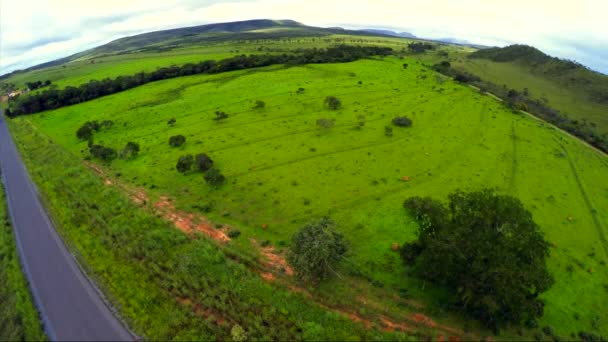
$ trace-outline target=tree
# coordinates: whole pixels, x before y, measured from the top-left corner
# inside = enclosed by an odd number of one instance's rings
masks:
[[[176,119],[174,118],[170,118],[167,123],[170,126],[174,126],[176,122]]]
[[[140,147],[138,143],[132,142],[128,142],[125,146],[121,151],[119,156],[123,159],[132,159],[136,158],[140,150]]]
[[[334,231],[335,223],[326,216],[317,222],[308,223],[292,236],[292,241],[288,255],[288,260],[290,264],[294,268],[296,276],[302,280],[316,282],[323,280],[332,274],[337,274],[335,269],[348,250],[348,246],[342,234]]]
[[[327,96],[324,101],[325,106],[331,110],[336,110],[340,108],[341,108],[342,105],[340,100],[337,97],[333,96]]]
[[[205,173],[204,178],[206,182],[210,185],[215,187],[219,186],[224,183],[225,179],[224,175],[222,175],[219,169],[215,168],[209,168]]]
[[[174,136],[171,136],[169,140],[169,145],[173,147],[179,147],[183,145],[185,143],[186,139],[183,135],[178,135]]]
[[[86,125],[82,125],[76,132],[76,135],[78,139],[83,140],[87,140],[91,139],[93,135],[93,131],[90,126]]]
[[[392,124],[396,126],[403,127],[408,127],[412,125],[412,120],[404,116],[398,116],[392,119]]]
[[[212,120],[215,120],[217,122],[221,122],[226,119],[228,118],[228,114],[222,111],[216,111],[215,114],[215,118]]]
[[[256,109],[261,109],[265,108],[266,104],[265,102],[260,100],[256,100],[255,104],[253,108]]]
[[[108,163],[115,159],[117,156],[117,152],[113,148],[107,147],[101,145],[91,144],[92,145],[88,148],[92,156],[101,160]]]
[[[458,191],[450,195],[448,206],[430,198],[413,197],[405,201],[404,206],[419,223],[418,240],[404,245],[401,252],[403,260],[420,276],[449,288],[458,306],[466,313],[481,320],[484,324],[495,329],[501,324],[509,322],[518,323],[534,321],[538,317],[542,316],[544,303],[538,297],[552,285],[553,280],[546,266],[546,259],[549,254],[549,244],[545,241],[538,225],[533,221],[531,213],[525,209],[519,200],[510,196],[498,195],[492,190],[485,190],[467,193]]]
[[[207,171],[212,168],[213,164],[213,160],[207,155],[203,153],[202,153],[195,155],[195,161],[197,166],[199,170],[204,172]]]
[[[176,169],[181,173],[185,173],[190,170],[191,170],[194,160],[193,156],[189,154],[187,155],[180,156],[176,165]]]

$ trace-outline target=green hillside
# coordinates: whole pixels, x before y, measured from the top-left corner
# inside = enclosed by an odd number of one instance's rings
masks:
[[[311,48],[324,48],[341,44],[392,47],[396,55],[334,64],[279,65],[213,74],[185,76],[157,81],[75,105],[13,119],[8,122],[30,170],[66,240],[83,257],[110,298],[136,332],[148,339],[234,339],[233,330],[243,328],[250,339],[311,340],[462,339],[530,340],[535,338],[571,340],[588,334],[608,336],[605,304],[608,300],[608,188],[600,181],[608,177],[608,157],[558,128],[524,112],[516,111],[492,96],[433,71],[433,64],[448,61],[455,70],[470,72],[506,92],[511,89],[547,104],[572,120],[585,121],[598,135],[607,133],[605,93],[606,77],[524,46],[484,50],[433,43],[429,51],[418,53],[407,47],[411,40],[308,27],[292,21],[259,20],[162,31],[121,39],[59,63],[9,75],[0,80],[22,86],[27,82],[48,79],[59,88],[171,66],[252,54],[296,54]],[[489,187],[522,200],[552,246],[548,266],[556,281],[544,295],[544,315],[535,326],[504,326],[497,335],[452,309],[447,291],[415,277],[392,248],[415,239],[419,224],[403,208],[404,200],[415,195],[444,199],[455,190],[477,190]],[[285,259],[293,234],[307,222],[329,216],[348,240],[351,249],[333,278],[316,287],[296,282]],[[141,146],[137,158],[104,162],[90,155],[89,144],[75,135],[85,122],[111,120],[89,142],[121,151],[130,141]],[[176,166],[179,156],[207,153],[227,180],[221,187],[210,187],[201,172],[178,173]],[[404,115],[413,121],[412,127],[396,127],[391,120]],[[341,101],[339,110],[330,110],[323,101],[330,95]],[[170,137],[184,135],[185,145],[170,147]]]
[[[557,282],[545,296],[546,306],[541,325],[550,325],[561,337],[582,331],[607,332],[604,310],[606,278],[608,190],[594,184],[608,174],[608,158],[534,118],[514,114],[494,99],[446,79],[410,58],[405,60],[411,67],[404,69],[399,58],[289,68],[273,67],[215,75],[194,76],[158,82],[75,106],[13,120],[15,126],[31,125],[79,159],[87,158],[86,143],[78,141],[74,132],[87,120],[114,120],[114,127],[95,135],[95,143],[120,149],[130,140],[141,144],[141,155],[133,161],[115,160],[110,166],[99,163],[109,183],[122,182],[144,193],[150,203],[161,203],[166,195],[178,211],[195,212],[204,207],[209,220],[238,228],[242,235],[230,243],[240,254],[256,249],[256,241],[265,241],[281,251],[297,228],[313,218],[329,215],[352,244],[352,254],[341,273],[357,275],[347,282],[376,284],[390,293],[404,291],[427,307],[426,313],[438,312],[443,292],[408,276],[391,245],[413,239],[417,224],[402,210],[403,199],[415,195],[442,197],[457,188],[471,190],[489,186],[522,199],[553,245],[549,266]],[[180,154],[208,153],[228,179],[220,189],[209,188],[200,174],[179,175],[174,166]],[[385,128],[396,115],[406,115],[414,121],[412,128],[394,128],[391,136],[385,135]],[[323,99],[330,94],[341,99],[344,108],[334,112],[323,108]],[[188,139],[182,148],[170,148],[168,138],[179,133]],[[334,126],[324,130],[315,123],[320,119],[332,120]],[[213,120],[215,110],[229,114],[222,124]],[[342,288],[344,282],[335,278],[328,287]],[[256,100],[267,103],[264,109],[253,109]],[[22,129],[15,129],[19,140],[27,142]],[[166,125],[170,118],[177,120],[174,126]],[[347,299],[349,291],[336,296]],[[438,317],[449,322],[456,318]]]

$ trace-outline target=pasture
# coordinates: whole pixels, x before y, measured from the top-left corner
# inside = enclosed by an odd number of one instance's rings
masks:
[[[293,232],[309,220],[329,215],[351,244],[351,253],[341,272],[359,273],[358,280],[364,279],[392,293],[406,293],[442,315],[440,290],[409,276],[391,245],[414,239],[417,227],[413,219],[407,216],[402,206],[404,199],[415,195],[443,198],[455,189],[473,190],[491,186],[521,199],[553,245],[549,266],[557,282],[544,296],[547,305],[540,326],[550,325],[560,337],[587,330],[608,334],[605,304],[608,300],[608,185],[603,181],[608,175],[608,158],[551,126],[530,117],[510,111],[494,99],[437,74],[413,58],[400,59],[393,57],[342,64],[309,65],[289,68],[280,66],[210,75],[199,75],[157,82],[81,104],[13,120],[14,127],[31,124],[43,135],[81,160],[88,156],[87,143],[77,139],[75,132],[87,120],[114,120],[114,127],[94,134],[94,143],[119,149],[131,140],[141,145],[140,155],[134,160],[116,160],[107,166],[95,160],[111,178],[144,190],[152,203],[167,195],[178,210],[189,212],[210,208],[205,214],[213,222],[238,227],[242,234],[230,243],[237,251],[250,252],[258,241],[267,241],[280,252],[288,245]],[[207,153],[226,177],[226,183],[217,189],[207,185],[199,172],[180,174],[174,168],[179,155]],[[110,62],[82,64],[79,76],[65,78],[66,84],[104,75],[129,73],[144,64],[134,61],[123,64],[126,69],[106,68]],[[330,110],[322,104],[326,96],[337,96],[343,104],[339,110]],[[392,117],[406,115],[414,124],[407,128],[391,126]],[[168,145],[169,137],[180,134],[186,136],[186,143],[177,149]],[[322,286],[325,292],[346,286],[338,278]],[[216,111],[227,112],[228,118],[219,122],[213,120]],[[319,118],[334,122],[329,129],[317,126]],[[254,108],[256,100],[265,102],[264,108]],[[151,57],[149,67],[162,63]],[[194,55],[184,55],[182,62],[191,61]],[[30,139],[28,148],[33,149],[36,141]],[[386,135],[386,126],[392,127],[392,134]],[[230,52],[214,51],[217,56]],[[175,125],[166,124],[173,117]]]

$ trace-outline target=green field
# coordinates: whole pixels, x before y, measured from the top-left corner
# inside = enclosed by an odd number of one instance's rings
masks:
[[[18,256],[12,229],[9,219],[4,195],[4,187],[0,185],[0,218],[2,222],[0,230],[0,340],[5,341],[40,341],[47,340],[38,317],[38,313],[34,305],[29,291],[27,282],[22,272]]]
[[[555,128],[530,117],[513,113],[495,99],[446,79],[412,58],[393,58],[287,68],[279,66],[213,75],[192,76],[157,82],[85,103],[14,120],[12,125],[25,153],[35,154],[36,140],[26,138],[29,124],[80,161],[88,155],[86,143],[78,140],[74,132],[87,120],[114,120],[113,128],[95,134],[95,143],[119,149],[132,140],[143,147],[139,157],[131,161],[118,160],[102,167],[112,182],[122,182],[147,193],[151,203],[166,195],[180,211],[195,212],[197,207],[210,206],[213,210],[207,214],[212,221],[237,227],[243,234],[229,244],[237,253],[256,254],[253,241],[267,240],[280,251],[288,244],[291,236],[303,223],[326,215],[334,219],[351,244],[352,252],[340,272],[361,274],[342,280],[336,278],[319,290],[344,302],[352,301],[348,287],[372,283],[381,288],[385,297],[405,291],[441,321],[460,322],[441,308],[442,291],[409,276],[390,244],[413,240],[417,225],[401,207],[406,198],[417,195],[443,198],[455,189],[473,190],[491,186],[521,199],[554,247],[548,265],[557,282],[545,295],[545,314],[539,325],[552,327],[560,337],[586,330],[608,335],[608,318],[605,314],[605,304],[608,300],[608,242],[608,186],[600,181],[608,177],[608,158]],[[174,165],[180,154],[208,153],[228,179],[220,189],[209,188],[200,173],[178,174]],[[393,136],[385,136],[385,128],[396,115],[407,115],[415,123],[409,128],[393,127]],[[325,96],[338,96],[344,108],[334,112],[323,107]],[[171,149],[167,140],[178,133],[187,137],[185,146]],[[322,118],[336,120],[333,128],[320,129],[315,122]],[[212,120],[216,109],[230,114],[222,124]],[[265,109],[253,109],[256,99],[266,102]],[[38,182],[53,182],[40,173]],[[177,119],[173,128],[166,123],[171,117]],[[80,74],[64,82],[76,82]],[[101,65],[96,73],[106,73]]]

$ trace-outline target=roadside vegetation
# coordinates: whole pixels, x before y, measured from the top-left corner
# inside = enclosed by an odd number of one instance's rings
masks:
[[[7,210],[4,194],[4,187],[0,185],[0,279],[0,341],[43,341],[48,340],[42,329],[42,325],[35,307],[24,275],[22,271]]]

